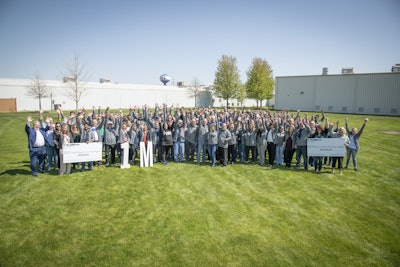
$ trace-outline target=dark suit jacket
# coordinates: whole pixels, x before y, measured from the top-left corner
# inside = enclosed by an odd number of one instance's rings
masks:
[[[25,128],[25,130],[28,136],[28,146],[30,151],[34,150],[33,149],[33,146],[36,140],[36,132],[32,127],[31,129],[30,124],[26,123]],[[45,143],[47,143],[46,136],[45,131],[46,133],[45,129],[41,128],[39,128],[39,130],[43,136],[43,138],[45,141]]]

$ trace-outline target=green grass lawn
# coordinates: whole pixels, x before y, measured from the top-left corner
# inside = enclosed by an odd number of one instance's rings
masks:
[[[321,174],[283,168],[271,168],[254,165],[231,165],[226,168],[203,166],[188,163],[163,165],[157,164],[152,168],[133,166],[129,169],[109,168],[95,169],[91,172],[74,172],[70,175],[58,176],[55,171],[35,178],[30,174],[27,139],[24,129],[26,114],[0,114],[0,266],[400,266],[400,117],[371,117],[361,138],[361,150],[358,155],[359,172],[345,169],[343,175],[332,174],[326,165]],[[349,115],[350,126],[361,127],[364,116]],[[343,125],[345,115],[329,114],[330,121],[340,119]]]

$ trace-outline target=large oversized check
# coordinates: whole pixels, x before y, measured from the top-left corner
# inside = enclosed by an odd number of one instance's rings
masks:
[[[341,157],[345,156],[346,152],[346,148],[344,144],[344,140],[341,138],[308,138],[307,141],[307,152],[308,156],[328,156]]]
[[[98,161],[102,160],[102,150],[103,144],[100,142],[95,142],[91,143],[72,143],[63,145],[63,157],[64,163],[72,163],[83,162]]]

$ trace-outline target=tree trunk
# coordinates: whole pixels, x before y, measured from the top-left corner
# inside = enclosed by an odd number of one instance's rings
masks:
[[[41,97],[37,98],[39,99],[39,110],[42,110]]]

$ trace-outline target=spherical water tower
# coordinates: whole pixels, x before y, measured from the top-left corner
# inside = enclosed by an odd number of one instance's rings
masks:
[[[162,74],[160,77],[160,81],[164,84],[164,86],[170,81],[170,77],[166,74]]]

